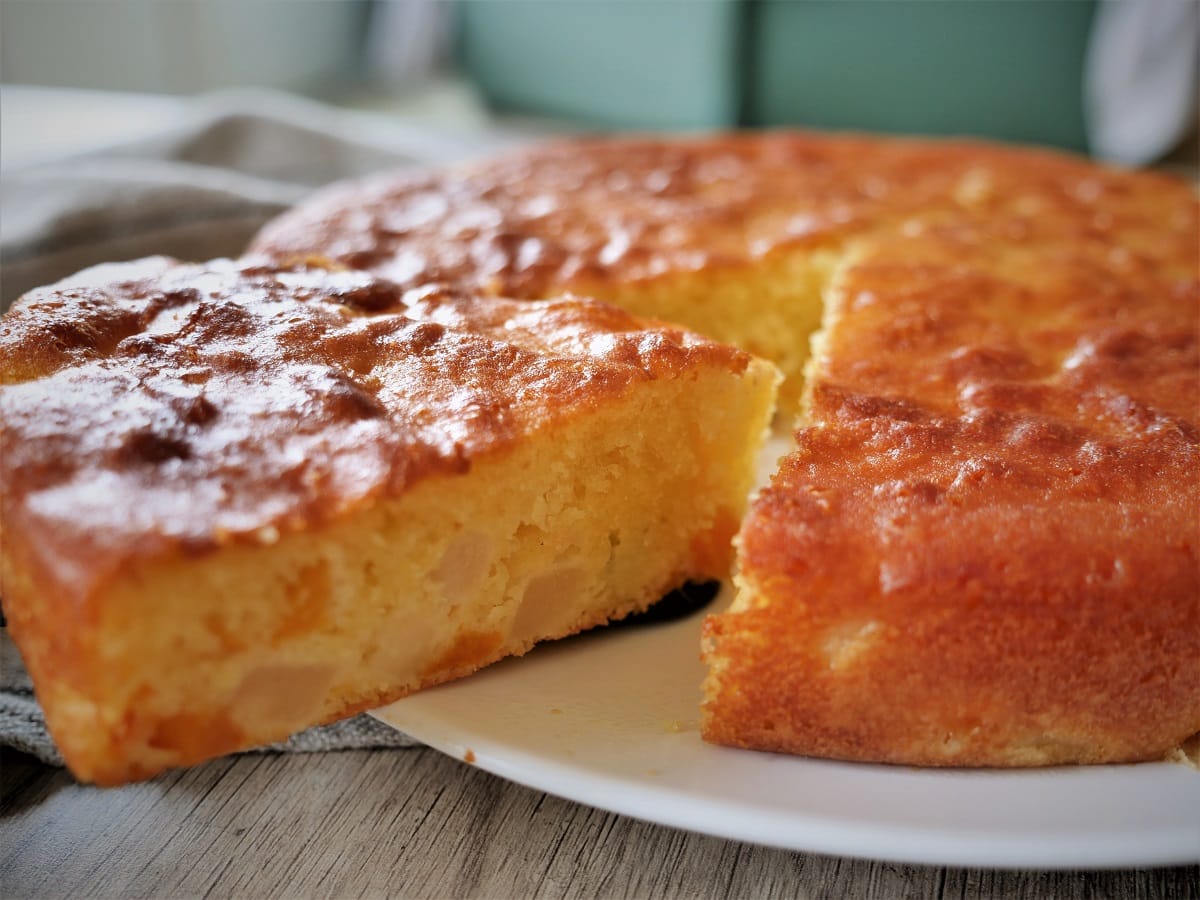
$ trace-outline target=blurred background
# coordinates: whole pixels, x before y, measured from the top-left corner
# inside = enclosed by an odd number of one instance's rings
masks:
[[[0,0],[0,310],[28,289],[98,263],[161,254],[196,260],[240,254],[261,225],[324,183],[385,169],[442,164],[493,154],[531,140],[586,130],[698,130],[783,126],[937,135],[964,135],[1053,146],[1125,164],[1163,166],[1200,182],[1196,137],[1200,0]]]
[[[143,94],[194,94],[234,87],[269,87],[398,117],[459,127],[506,121],[569,129],[698,129],[784,125],[926,134],[965,134],[1055,146],[1140,164],[1176,151],[1196,127],[1197,0],[403,0],[0,0],[0,82]]]

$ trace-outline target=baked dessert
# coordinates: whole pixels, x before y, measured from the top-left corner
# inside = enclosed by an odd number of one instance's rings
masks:
[[[465,169],[388,177],[333,188],[266,227],[253,248],[281,261],[322,253],[409,285],[436,280],[531,300],[582,291],[637,313],[672,320],[775,361],[785,371],[784,410],[800,412],[797,449],[754,504],[742,528],[738,599],[705,626],[704,737],[731,745],[839,758],[928,765],[1011,766],[1162,759],[1200,728],[1200,388],[1197,200],[1191,186],[1159,175],[1114,170],[1056,153],[980,144],[780,133],[671,141],[647,139],[571,142]]]
[[[369,274],[310,264],[284,269],[248,261],[185,265],[161,258],[97,268],[25,296],[0,322],[0,477],[3,607],[63,756],[80,779],[111,785],[276,739],[466,673],[532,645],[640,610],[686,579],[723,576],[773,405],[777,372],[744,352],[583,299],[511,302],[435,287],[407,290]]]

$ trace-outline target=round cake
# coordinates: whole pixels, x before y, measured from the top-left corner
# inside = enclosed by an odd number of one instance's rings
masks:
[[[332,188],[266,227],[250,250],[281,263],[321,255],[413,288],[434,283],[527,299],[586,293],[641,315],[672,321],[772,360],[786,373],[782,412],[799,416],[796,448],[752,506],[740,533],[739,593],[732,607],[705,624],[704,737],[731,745],[845,759],[928,765],[1011,766],[1144,760],[1167,757],[1200,729],[1200,349],[1200,217],[1193,187],[1162,175],[1111,169],[1057,153],[980,144],[780,133],[683,140],[588,140],[564,143],[463,169],[395,175]]]

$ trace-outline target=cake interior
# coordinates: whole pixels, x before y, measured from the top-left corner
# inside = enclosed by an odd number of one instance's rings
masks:
[[[741,374],[706,368],[638,385],[604,407],[539,431],[520,446],[476,460],[466,475],[428,477],[400,496],[320,530],[279,536],[266,532],[261,543],[228,546],[225,552],[156,562],[123,571],[94,603],[100,621],[75,653],[78,668],[71,678],[46,679],[45,706],[56,713],[56,734],[78,777],[103,784],[121,782],[244,747],[284,738],[300,728],[382,704],[419,688],[464,675],[503,656],[523,653],[539,640],[557,637],[645,608],[683,580],[722,577],[730,567],[731,546],[751,485],[755,454],[770,417],[777,374],[769,365],[754,362]],[[40,663],[37,643],[25,645],[31,669]]]
[[[679,272],[647,282],[616,283],[602,282],[584,284],[583,293],[611,303],[642,317],[675,323],[720,342],[732,344],[775,364],[785,376],[779,395],[780,424],[792,424],[789,418],[798,412],[804,390],[806,368],[811,357],[810,346],[821,330],[829,286],[848,255],[847,249],[832,246],[802,250],[781,250],[766,256],[754,267],[736,266],[711,268],[701,272]]]

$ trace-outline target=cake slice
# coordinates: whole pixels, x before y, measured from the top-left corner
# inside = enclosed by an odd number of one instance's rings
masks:
[[[309,265],[286,270],[227,260],[197,266],[152,259],[94,269],[26,296],[0,321],[0,468],[3,601],[11,632],[27,663],[52,733],[72,771],[83,780],[112,785],[261,743],[383,703],[558,637],[641,610],[684,581],[724,576],[778,379],[774,369],[744,352],[583,299],[516,303],[429,288],[408,292],[370,275]]]

